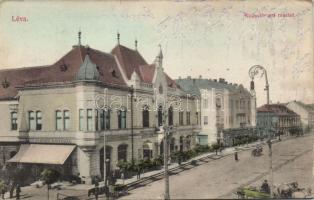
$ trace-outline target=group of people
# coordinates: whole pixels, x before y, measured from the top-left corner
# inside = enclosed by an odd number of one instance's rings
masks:
[[[11,181],[8,186],[4,187],[1,188],[1,198],[4,199],[5,199],[5,194],[9,189],[9,197],[10,199],[13,198],[14,193],[14,189],[16,194],[15,196],[17,200],[20,199],[21,188],[19,184],[18,183],[16,184],[12,181]]]

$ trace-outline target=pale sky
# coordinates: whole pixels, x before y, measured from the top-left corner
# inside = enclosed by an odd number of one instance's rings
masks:
[[[314,103],[313,37],[312,6],[311,1],[299,1],[295,0],[277,1],[256,0],[230,1],[224,1],[123,1],[45,1],[1,2],[0,7],[0,69],[8,68],[47,65],[52,64],[66,53],[71,50],[72,46],[78,43],[77,33],[80,28],[82,32],[82,43],[96,49],[108,52],[116,45],[116,32],[120,31],[120,43],[130,48],[134,48],[134,41],[137,37],[139,51],[148,63],[152,63],[158,52],[158,44],[162,45],[164,56],[164,69],[173,78],[190,76],[208,78],[226,78],[227,82],[241,83],[248,88],[250,80],[248,73],[250,67],[257,64],[264,66],[268,73],[270,88],[270,98],[272,102],[285,102],[293,100],[299,100],[309,103]],[[265,83],[264,78],[256,78],[257,105],[266,104]],[[27,22],[12,22],[12,15],[14,19],[19,16],[28,18]],[[291,17],[279,17],[283,13],[289,13]],[[264,14],[264,17],[248,17],[244,14],[251,16]]]

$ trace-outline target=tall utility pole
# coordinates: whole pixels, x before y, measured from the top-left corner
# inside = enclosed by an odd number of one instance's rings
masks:
[[[169,200],[170,199],[169,184],[168,163],[168,138],[170,134],[170,127],[166,124],[167,120],[166,120],[168,116],[166,112],[167,112],[167,109],[163,108],[162,109],[162,126],[159,127],[159,133],[163,134],[163,148],[164,166],[164,170],[165,188],[164,199],[167,200]],[[166,104],[165,107],[167,107]]]
[[[169,188],[169,182],[168,165],[168,142],[169,128],[166,128],[166,130],[164,130],[164,144],[163,142],[164,148],[164,166],[165,182],[165,194],[164,198],[165,200],[169,200],[170,199]]]
[[[131,87],[129,89],[131,96],[131,157],[132,167],[134,164],[134,135],[133,120],[133,105],[134,89],[132,84]]]
[[[267,107],[269,107],[270,100],[269,93],[269,85],[268,81],[267,72],[265,68],[259,65],[253,65],[249,70],[249,75],[251,79],[251,84],[254,88],[254,77],[260,74],[260,77],[265,76],[265,80],[266,84],[265,87],[267,98]],[[269,115],[269,113],[268,111],[267,118],[268,121],[267,126],[267,133],[269,138],[267,142],[267,143],[269,147],[269,162],[270,186],[270,195],[272,199],[273,197],[273,190],[274,192],[273,183],[273,178],[272,159],[272,147],[271,138],[272,138],[270,129],[272,120]]]

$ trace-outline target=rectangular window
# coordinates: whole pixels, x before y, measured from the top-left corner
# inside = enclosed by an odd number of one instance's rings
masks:
[[[17,112],[11,112],[11,130],[17,130]]]
[[[189,125],[190,125],[190,112],[186,112],[186,124]]]
[[[82,131],[84,130],[84,111],[85,110],[81,109],[79,111],[79,130]]]
[[[203,99],[203,106],[204,108],[208,108],[208,98],[207,97]]]
[[[182,111],[180,111],[179,114],[179,125],[183,125],[184,124],[183,121],[184,123],[183,119],[183,115],[184,115]]]
[[[92,131],[93,129],[93,124],[92,113],[92,109],[87,109],[87,131]]]
[[[108,130],[110,129],[110,110],[109,109],[105,109],[104,112],[105,125],[105,129]]]
[[[100,110],[100,128],[101,130],[105,130],[105,117],[104,119],[105,111],[104,110]]]
[[[98,131],[98,110],[95,110],[95,130]]]
[[[36,130],[41,130],[42,128],[42,115],[41,111],[37,111],[36,114]]]
[[[56,113],[56,129],[57,131],[61,131],[62,129],[62,112],[59,110],[57,110]]]
[[[143,127],[149,127],[149,111],[147,107],[144,107],[143,111],[142,112],[142,123]]]
[[[29,129],[31,130],[35,130],[36,126],[35,121],[35,112],[31,111],[29,111],[28,115],[29,113]]]
[[[204,116],[204,125],[208,125],[208,116]]]
[[[63,118],[64,122],[64,130],[69,130],[70,126],[70,113],[67,109],[66,111],[65,109]]]

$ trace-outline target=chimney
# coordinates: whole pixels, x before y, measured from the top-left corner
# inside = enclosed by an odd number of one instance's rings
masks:
[[[187,76],[187,79],[190,80],[191,80],[191,76]]]
[[[217,79],[213,79],[215,83],[216,81],[217,83]]]
[[[199,79],[202,79],[202,75],[199,75]]]

